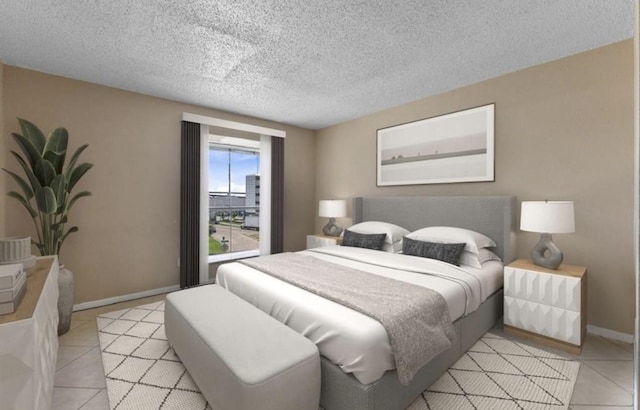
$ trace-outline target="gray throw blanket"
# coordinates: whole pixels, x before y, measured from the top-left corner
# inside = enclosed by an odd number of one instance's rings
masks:
[[[401,384],[407,386],[418,370],[438,354],[450,347],[455,339],[455,334],[446,302],[440,294],[430,289],[324,261],[310,256],[291,253],[283,253],[252,259],[242,260],[241,263],[355,310],[379,321],[387,331]]]

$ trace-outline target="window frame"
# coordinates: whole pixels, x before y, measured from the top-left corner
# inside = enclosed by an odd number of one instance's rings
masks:
[[[208,243],[208,166],[203,166],[208,155],[208,144],[209,126],[258,134],[260,138],[261,162],[260,174],[262,179],[260,188],[261,206],[260,228],[261,236],[265,239],[260,241],[260,255],[267,255],[271,253],[271,170],[272,138],[286,138],[286,131],[228,120],[183,112],[182,121],[200,124],[200,207],[199,217],[200,221],[199,246],[199,284],[212,282],[209,276]]]
[[[209,238],[207,238],[207,259],[209,264],[213,264],[228,261],[252,257],[260,255],[260,241],[257,249],[242,251],[230,252],[212,255],[208,253],[208,244]],[[224,152],[229,152],[230,157],[235,152],[252,153],[258,156],[259,165],[261,162],[261,151],[258,143],[258,148],[235,145],[228,143],[213,142],[209,141],[207,153],[212,149]],[[259,211],[258,214],[261,213],[259,202],[256,206],[246,206],[240,207],[231,205],[224,207],[220,207],[220,209],[227,209],[231,210],[235,208],[245,210],[250,208]],[[210,218],[211,207],[209,203],[207,205],[208,210],[207,215],[207,231]],[[228,190],[225,194],[229,195],[238,194],[242,194],[231,190],[231,185],[229,185]],[[209,198],[211,191],[207,189],[207,195]],[[244,194],[246,199],[246,187]],[[208,166],[208,157],[207,159],[207,168]],[[232,160],[229,157],[229,162]]]

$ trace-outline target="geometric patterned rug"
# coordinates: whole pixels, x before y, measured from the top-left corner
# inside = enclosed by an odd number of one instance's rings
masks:
[[[567,409],[571,398],[579,369],[580,363],[548,352],[517,341],[490,333],[487,333],[477,342],[433,384],[422,395],[422,399],[415,402],[408,408],[412,410],[429,409]]]
[[[442,376],[409,406],[409,410],[492,409],[567,409],[579,369],[579,363],[498,335],[487,333]],[[112,410],[162,409],[201,410],[211,410],[198,388],[168,343],[164,331],[164,302],[155,302],[133,308],[103,314],[97,317],[97,324],[110,406]]]
[[[206,401],[178,358],[169,346],[164,331],[164,302],[160,301],[136,307],[103,314],[97,317],[97,324],[110,408],[114,410],[188,409],[211,410]]]

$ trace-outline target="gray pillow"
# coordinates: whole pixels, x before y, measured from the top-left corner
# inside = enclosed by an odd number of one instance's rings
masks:
[[[439,260],[448,263],[459,266],[460,256],[467,243],[439,243],[415,240],[407,237],[405,237],[403,241],[403,254],[416,256]]]
[[[347,246],[364,248],[376,250],[382,250],[385,243],[386,233],[376,234],[364,234],[356,233],[345,229],[343,239],[341,245],[343,246]]]

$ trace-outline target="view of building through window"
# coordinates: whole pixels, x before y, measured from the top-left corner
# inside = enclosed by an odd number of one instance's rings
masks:
[[[209,149],[209,255],[216,255],[259,250],[260,177],[259,173],[260,163],[258,141],[249,141],[239,146],[211,143]],[[250,143],[255,143],[253,148]]]

